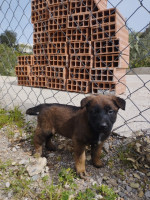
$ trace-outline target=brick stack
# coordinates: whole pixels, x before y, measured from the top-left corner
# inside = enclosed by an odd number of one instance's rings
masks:
[[[129,58],[128,32],[125,26],[125,20],[116,9],[107,9],[107,0],[81,0],[32,0],[32,12],[31,21],[34,27],[33,40],[33,56],[24,56],[18,57],[18,66],[16,66],[16,74],[18,77],[18,84],[28,86],[50,88],[60,90],[65,90],[73,92],[91,93],[98,93],[105,90],[112,91],[118,94],[125,92],[125,73],[128,66]]]
[[[127,30],[125,26],[125,21],[117,9],[108,9],[101,11],[93,12],[91,19],[91,35],[94,48],[94,65],[91,71],[90,81],[92,82],[92,93],[97,93],[104,90],[113,91],[118,94],[124,93],[126,88],[125,84],[126,84],[125,80],[126,68],[128,68],[129,58],[129,42],[128,44],[129,35]]]

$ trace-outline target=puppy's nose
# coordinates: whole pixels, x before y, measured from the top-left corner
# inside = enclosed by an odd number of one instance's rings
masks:
[[[106,129],[108,126],[106,122],[104,122],[101,124],[101,128]]]

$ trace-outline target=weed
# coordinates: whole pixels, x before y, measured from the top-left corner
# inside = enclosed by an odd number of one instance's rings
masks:
[[[3,109],[0,109],[0,128],[1,128],[5,125],[10,125],[14,124],[21,128],[22,127],[23,127],[25,123],[24,121],[24,117],[20,110],[16,107],[15,106],[14,110],[9,110],[7,111]]]
[[[102,185],[98,187],[97,186],[97,191],[99,191],[99,192],[103,197],[104,200],[115,200],[118,196],[114,191],[111,187],[110,189],[107,185]]]
[[[114,165],[114,163],[113,159],[110,159],[108,162],[108,166],[112,169]]]
[[[95,193],[91,190],[93,189],[88,188],[83,192],[79,192],[75,199],[78,200],[93,200],[95,196]]]
[[[122,145],[118,148],[117,153],[118,151],[118,156],[120,160],[123,164],[128,166],[130,169],[132,167],[132,163],[126,158],[130,158],[130,156],[133,157],[134,153],[132,145],[128,144],[127,146],[122,146]]]
[[[45,184],[47,182],[49,177],[47,175],[43,177],[42,176],[42,180]]]
[[[10,166],[11,166],[12,162],[13,161],[9,160],[5,162],[2,162],[0,159],[0,171],[5,172],[6,169]]]
[[[76,173],[70,168],[66,169],[62,169],[59,174],[59,178],[57,179],[59,179],[59,183],[63,185],[63,186],[66,185],[70,185],[72,189],[73,188],[76,187],[76,184],[74,184],[74,178],[76,178]]]

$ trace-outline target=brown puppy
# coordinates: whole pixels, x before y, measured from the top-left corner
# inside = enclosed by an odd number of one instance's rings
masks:
[[[57,133],[61,135],[72,139],[74,148],[75,165],[77,173],[78,173],[82,179],[86,175],[85,164],[85,145],[91,145],[91,153],[93,164],[97,167],[101,167],[102,163],[100,159],[101,152],[104,141],[107,139],[111,132],[113,125],[116,120],[117,114],[119,108],[125,110],[125,100],[115,96],[111,95],[94,95],[84,98],[81,102],[81,107],[70,106],[57,104],[46,104],[46,106],[42,105],[42,109],[39,109],[38,120],[37,128],[36,129],[34,138],[35,152],[41,156],[42,152],[42,144],[46,141],[46,146],[50,148],[54,148],[51,142],[51,134]],[[27,110],[26,114],[30,114],[31,109],[33,114],[34,108],[37,112],[37,107],[34,107]]]

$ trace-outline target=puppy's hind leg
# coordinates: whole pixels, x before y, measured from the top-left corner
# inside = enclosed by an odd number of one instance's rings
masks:
[[[51,133],[46,137],[46,141],[45,146],[48,151],[56,151],[56,147],[55,146],[52,142],[51,139],[52,141],[53,134]]]
[[[35,154],[35,156],[36,156],[40,157],[42,154],[42,146],[45,141],[46,136],[43,134],[42,130],[38,127],[37,127],[35,132],[34,139]]]

